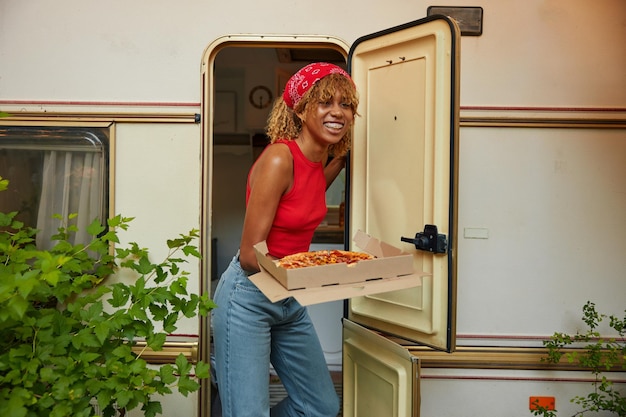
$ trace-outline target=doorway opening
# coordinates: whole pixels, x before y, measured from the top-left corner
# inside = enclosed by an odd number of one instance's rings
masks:
[[[302,67],[312,62],[330,62],[346,68],[346,59],[349,48],[343,41],[327,37],[238,37],[228,36],[218,40],[208,47],[203,60],[202,120],[203,124],[203,212],[202,216],[203,244],[202,290],[213,294],[219,278],[238,250],[245,211],[245,190],[248,171],[268,142],[265,132],[266,121],[274,100],[281,94],[288,78]],[[330,370],[339,372],[341,368],[341,318],[343,314],[343,303],[338,301],[335,305],[309,309],[320,338]],[[315,234],[312,249],[343,248],[343,225],[339,226],[339,207],[344,197],[346,172],[342,172],[327,193],[328,216]],[[208,396],[214,403],[210,410],[202,410],[200,415],[220,417],[215,389],[202,389],[200,407],[206,407]],[[278,402],[285,394],[279,381],[274,381],[270,394],[270,402]],[[200,358],[210,359],[211,345],[200,346]],[[202,335],[203,329],[211,329],[208,323],[201,325],[200,340],[211,340],[211,335]],[[341,393],[340,381],[337,381],[337,390]]]
[[[282,92],[287,79],[301,67],[311,62],[322,61],[330,62],[346,67],[345,53],[334,48],[324,47],[294,47],[290,45],[260,45],[229,46],[220,50],[215,57],[213,67],[213,128],[211,184],[212,188],[211,221],[212,266],[211,279],[213,286],[230,262],[238,248],[245,209],[245,187],[247,174],[252,164],[266,145],[265,126],[273,102]],[[338,208],[342,200],[343,175],[330,187],[327,197],[329,216],[315,236],[315,243],[343,243],[343,229],[339,227]]]

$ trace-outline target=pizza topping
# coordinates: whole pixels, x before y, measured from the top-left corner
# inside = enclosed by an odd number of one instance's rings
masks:
[[[320,251],[302,252],[286,256],[278,260],[278,266],[287,269],[291,269],[333,264],[342,263],[350,265],[362,260],[367,260],[372,259],[375,257],[365,252],[346,251],[340,250],[322,250]]]

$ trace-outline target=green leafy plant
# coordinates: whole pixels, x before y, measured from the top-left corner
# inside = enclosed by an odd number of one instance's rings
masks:
[[[132,242],[127,249],[113,246],[119,243],[118,231],[127,229],[132,219],[120,216],[109,219],[106,227],[95,220],[87,229],[92,238],[90,244],[69,244],[68,237],[77,230],[72,226],[61,227],[53,238],[55,245],[51,250],[38,250],[33,242],[37,231],[15,220],[17,212],[0,213],[0,409],[3,416],[18,417],[43,416],[58,417],[95,415],[95,403],[105,416],[112,416],[119,410],[130,410],[140,407],[146,417],[162,413],[161,403],[152,399],[154,395],[171,394],[175,388],[185,396],[199,388],[198,379],[209,377],[209,365],[202,362],[192,364],[182,353],[172,365],[150,366],[142,357],[143,352],[137,345],[156,351],[163,349],[167,334],[174,332],[180,318],[207,314],[215,306],[207,295],[187,294],[188,273],[181,269],[186,257],[200,257],[194,242],[198,236],[197,229],[166,242],[170,251],[163,262],[153,264],[147,250]],[[133,276],[132,285],[123,282],[110,277],[120,273]],[[8,187],[8,181],[0,177],[0,192]]]
[[[585,413],[600,412],[610,412],[621,417],[626,416],[626,394],[619,391],[605,373],[612,370],[626,370],[626,341],[624,337],[626,330],[626,316],[622,319],[612,315],[608,316],[597,311],[594,303],[588,301],[583,307],[583,315],[582,319],[588,328],[585,333],[579,333],[572,335],[557,332],[548,340],[543,343],[548,350],[548,356],[542,360],[551,363],[557,364],[564,358],[569,362],[590,370],[594,376],[591,392],[585,396],[576,396],[569,401],[578,405],[581,409],[573,415],[582,417]],[[617,335],[608,339],[603,337],[598,330],[601,322],[608,318],[611,329],[615,331]],[[557,411],[538,406],[532,412],[535,416],[555,417]]]

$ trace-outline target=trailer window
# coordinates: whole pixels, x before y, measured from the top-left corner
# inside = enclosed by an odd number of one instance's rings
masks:
[[[73,243],[85,243],[90,240],[86,232],[88,225],[95,219],[102,221],[108,216],[108,161],[109,139],[107,129],[97,128],[0,126],[0,176],[9,180],[9,189],[0,194],[0,212],[19,212],[18,219],[28,225],[38,229],[37,240],[38,247],[45,249],[52,247],[51,237],[63,223],[53,216],[59,215],[66,220],[70,214],[78,214],[68,223],[78,226],[78,231],[73,237]]]

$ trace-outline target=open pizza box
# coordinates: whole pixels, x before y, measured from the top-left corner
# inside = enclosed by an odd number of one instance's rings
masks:
[[[335,264],[292,269],[285,269],[277,265],[277,261],[267,257],[267,246],[265,241],[253,246],[262,271],[249,277],[252,282],[273,302],[289,297],[294,297],[302,305],[308,305],[410,288],[420,286],[422,282],[421,277],[430,274],[414,271],[412,254],[406,253],[393,246],[378,240],[361,231],[357,231],[353,239],[359,249],[376,257],[374,259],[361,261],[351,264]]]

